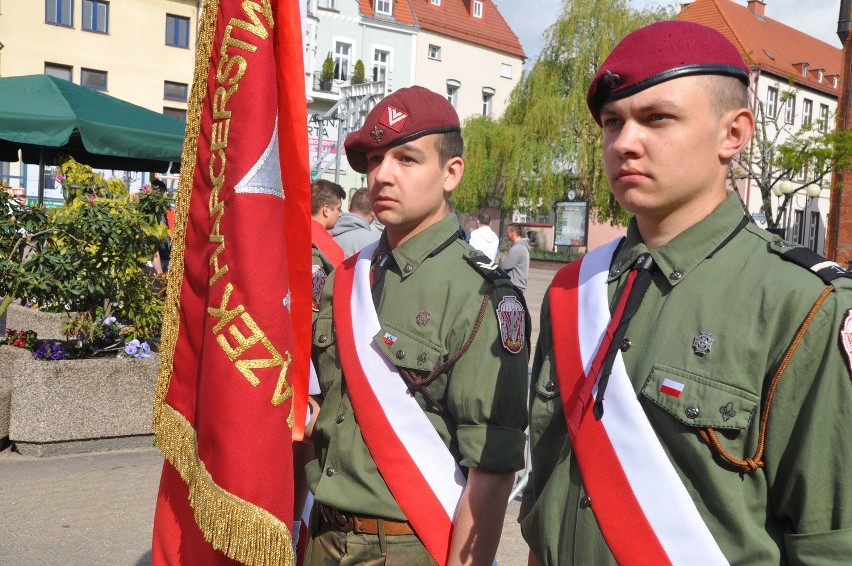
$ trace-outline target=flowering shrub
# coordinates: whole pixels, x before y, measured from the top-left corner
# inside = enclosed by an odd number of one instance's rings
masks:
[[[69,359],[69,355],[60,344],[56,343],[45,342],[36,348],[32,355],[34,359],[47,360],[64,360]]]
[[[123,352],[119,354],[119,357],[138,358],[152,358],[153,354],[149,345],[147,342],[141,342],[137,339],[133,339],[125,345]]]
[[[36,346],[37,332],[30,330],[14,330],[10,328],[5,328],[5,343],[8,345],[33,351]]]

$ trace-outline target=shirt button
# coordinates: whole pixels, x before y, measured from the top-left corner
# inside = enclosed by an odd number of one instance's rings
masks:
[[[579,504],[581,509],[587,509],[591,507],[591,499],[588,495],[584,495],[581,499]]]
[[[326,342],[327,340],[327,336],[325,335],[320,335],[317,340],[318,340],[318,343],[322,344]]]
[[[694,405],[689,405],[685,410],[685,414],[688,418],[693,419],[697,418],[698,417],[700,412],[698,407]]]
[[[404,350],[399,349],[401,350],[396,351],[395,356],[397,359],[401,360],[405,357],[405,353]]]
[[[625,338],[622,340],[621,347],[621,352],[625,352],[630,349],[631,345],[632,347],[632,343],[629,338]]]
[[[336,419],[336,423],[339,424],[340,424],[345,420],[345,416],[343,414],[339,414]]]
[[[413,267],[412,265],[407,263],[403,268],[404,273],[410,273],[413,271]]]
[[[669,275],[670,280],[675,281],[682,279],[683,275],[683,273],[677,270],[673,270]]]
[[[552,381],[548,381],[545,385],[545,390],[549,392],[550,392],[554,391],[555,387],[555,383]]]
[[[333,468],[328,468],[326,471],[326,475],[329,477],[333,476],[336,472]]]

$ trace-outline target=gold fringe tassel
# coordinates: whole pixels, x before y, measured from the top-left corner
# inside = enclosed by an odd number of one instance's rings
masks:
[[[184,275],[186,234],[203,104],[207,94],[207,80],[220,0],[208,0],[204,5],[197,39],[196,60],[184,142],[178,191],[172,257],[168,277],[162,334],[161,363],[154,395],[153,425],[156,445],[189,486],[189,498],[197,522],[206,540],[229,557],[251,566],[292,566],[295,562],[290,529],[286,524],[267,511],[228,492],[216,484],[198,455],[196,431],[183,415],[166,404],[165,399],[169,388],[180,324],[180,294]]]

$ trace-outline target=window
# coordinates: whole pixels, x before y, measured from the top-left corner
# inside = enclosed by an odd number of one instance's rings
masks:
[[[500,72],[500,76],[506,78],[512,78],[512,66],[509,64],[502,63],[501,66]]]
[[[817,211],[811,211],[810,215],[808,243],[811,250],[817,252],[819,228],[820,224],[820,213]]]
[[[377,14],[388,15],[388,16],[392,15],[392,5],[391,0],[375,0],[375,11]]]
[[[808,99],[803,99],[802,123],[803,127],[808,127],[811,125],[813,116],[813,102]]]
[[[492,110],[492,101],[495,90],[489,87],[483,87],[482,92],[482,116],[491,116]]]
[[[441,47],[433,44],[429,44],[428,49],[428,58],[435,60],[441,60]]]
[[[820,104],[819,120],[818,127],[819,131],[825,133],[828,129],[829,110],[828,105],[824,104]]]
[[[107,89],[107,71],[102,71],[82,68],[81,71],[80,85],[84,87],[103,91]]]
[[[46,6],[45,21],[51,24],[69,27],[73,27],[73,0],[46,0],[45,5]]]
[[[473,0],[473,16],[477,18],[482,18],[483,8],[483,4],[481,0]]]
[[[793,240],[797,243],[803,246],[804,242],[804,210],[794,210]]]
[[[164,81],[164,99],[183,102],[187,102],[188,98],[188,85],[184,83],[180,83],[167,81]]]
[[[72,67],[70,66],[61,65],[49,63],[45,63],[44,68],[44,74],[72,82]]]
[[[390,52],[385,50],[375,49],[373,55],[373,82],[383,82],[387,80],[387,71],[389,66]]]
[[[436,6],[440,6],[441,4],[441,0],[431,0],[431,4]]]
[[[447,99],[455,109],[457,107],[458,99],[458,95],[460,88],[460,82],[456,80],[452,79],[447,79]]]
[[[320,7],[331,9],[336,9],[336,6],[337,0],[321,0],[319,8]]]
[[[163,114],[167,116],[181,120],[185,122],[186,118],[187,111],[183,109],[167,107],[163,107]]]
[[[823,82],[824,77],[824,73],[823,69],[819,69],[818,72],[818,82],[821,83]]]
[[[109,2],[102,0],[83,0],[83,11],[82,16],[83,20],[83,30],[101,33],[108,33],[108,22]]]
[[[785,122],[788,124],[793,124],[795,115],[795,106],[796,98],[793,94],[789,94],[785,102]]]
[[[350,54],[352,51],[352,45],[348,43],[340,41],[335,41],[335,50],[333,58],[335,64],[334,79],[341,80],[348,80],[350,76]]]
[[[168,14],[166,16],[166,45],[185,48],[189,48],[189,24],[190,22],[189,18]]]
[[[777,114],[778,106],[778,92],[777,88],[769,87],[767,93],[767,97],[765,109],[766,116],[770,118],[774,118]]]

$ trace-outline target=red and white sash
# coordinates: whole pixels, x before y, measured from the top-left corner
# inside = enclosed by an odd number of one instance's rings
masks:
[[[358,256],[351,257],[336,269],[333,298],[334,321],[342,368],[355,414],[367,446],[392,494],[426,548],[440,566],[446,563],[452,531],[452,521],[466,481],[452,455],[422,409],[411,395],[396,369],[372,341],[381,328],[372,300],[370,286],[370,264],[377,242],[363,249]],[[356,323],[359,331],[353,331]]]
[[[596,359],[602,357],[601,344],[612,339],[606,334],[611,321],[607,288],[608,269],[618,244],[616,240],[590,252],[581,260],[568,265],[557,274],[549,292],[556,367],[564,409],[572,444],[594,512],[606,542],[619,564],[691,565],[697,562],[708,565],[728,565],[725,558],[659,441],[639,402],[619,352],[614,362],[604,401],[605,410],[601,420],[596,420],[592,412],[597,385],[589,391],[586,374],[597,380]]]

